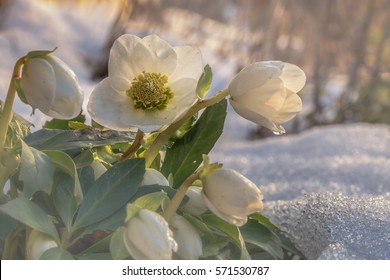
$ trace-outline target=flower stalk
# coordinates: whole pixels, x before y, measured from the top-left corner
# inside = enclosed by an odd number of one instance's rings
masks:
[[[0,159],[2,156],[3,150],[5,146],[6,138],[7,133],[9,124],[11,122],[13,115],[13,105],[15,98],[16,93],[15,80],[21,78],[21,69],[26,60],[26,56],[23,56],[16,62],[10,82],[5,102],[1,112],[0,121]]]
[[[173,217],[185,196],[188,189],[192,184],[194,181],[200,178],[199,173],[194,173],[187,178],[177,190],[175,194],[165,210],[163,214],[163,216],[168,223],[169,223],[172,218]]]

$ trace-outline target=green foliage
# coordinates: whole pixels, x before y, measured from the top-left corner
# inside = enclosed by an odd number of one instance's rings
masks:
[[[49,156],[44,153],[37,150],[29,146],[25,142],[21,141],[22,148],[20,165],[19,180],[23,181],[23,187],[24,195],[30,198],[35,192],[39,191],[43,191],[49,194],[51,193],[55,168],[53,163]]]
[[[201,76],[199,80],[197,85],[196,92],[199,98],[202,98],[206,96],[210,89],[212,81],[213,74],[212,73],[211,67],[207,64],[204,68],[204,71]]]
[[[171,173],[173,176],[173,187],[176,188],[190,175],[197,169],[202,162],[202,155],[209,153],[222,133],[226,115],[227,101],[224,100],[216,104],[207,108],[196,123],[183,137],[179,139],[169,148],[167,150],[164,162],[161,171],[167,178]]]
[[[144,160],[140,159],[133,159],[125,161],[114,166],[101,176],[85,195],[84,200],[81,205],[75,221],[74,228],[78,229],[101,221],[113,214],[127,203],[132,196],[137,192],[140,183],[143,177],[144,171]]]
[[[13,200],[12,200],[7,203],[0,206],[0,211],[8,215],[14,219],[32,228],[42,232],[46,233],[51,236],[54,240],[59,241],[59,236],[55,226],[50,218],[38,205],[24,197],[19,197]]]
[[[42,129],[27,136],[24,140],[29,146],[39,150],[56,150],[67,151],[77,149],[96,147],[116,144],[134,141],[135,133],[131,132],[119,132],[110,130],[86,129],[78,131],[72,130],[50,129]]]

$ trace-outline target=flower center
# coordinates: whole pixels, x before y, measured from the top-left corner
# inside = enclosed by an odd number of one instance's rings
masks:
[[[167,105],[169,101],[173,96],[173,93],[167,85],[168,77],[159,73],[150,73],[145,71],[133,79],[130,89],[126,92],[128,96],[132,98],[134,103],[135,108],[139,108],[145,110],[149,110],[156,109],[160,110],[164,109]]]

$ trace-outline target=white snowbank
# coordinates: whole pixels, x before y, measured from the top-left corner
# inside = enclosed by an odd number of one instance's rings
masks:
[[[219,161],[241,172],[259,185],[264,194],[266,202],[265,215],[271,218],[273,222],[286,231],[307,257],[311,259],[390,259],[390,134],[389,127],[385,125],[354,124],[316,128],[298,135],[290,135],[255,141],[244,140],[249,129],[253,129],[255,125],[241,118],[229,109],[224,133],[210,156],[212,161]],[[34,49],[51,49],[58,46],[56,54],[72,67],[78,77],[87,97],[96,82],[89,81],[90,61],[94,61],[101,47],[117,7],[106,3],[101,6],[83,6],[76,8],[72,6],[61,5],[61,9],[51,6],[45,6],[39,1],[15,0],[0,31],[0,99],[4,99],[13,65],[17,58]],[[31,118],[31,108],[17,101],[15,111],[35,123],[46,118],[38,112]]]
[[[211,160],[223,162],[225,167],[233,168],[241,172],[259,185],[267,202],[264,214],[270,218],[275,224],[288,233],[292,240],[309,259],[390,259],[390,130],[388,125],[356,124],[315,128],[298,135],[281,136],[265,140],[252,141],[225,138],[215,148],[211,156]],[[235,130],[228,122],[225,130]]]

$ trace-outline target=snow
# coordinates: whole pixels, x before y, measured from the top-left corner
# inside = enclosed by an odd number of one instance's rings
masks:
[[[390,259],[390,128],[385,124],[354,124],[317,127],[297,135],[287,135],[252,141],[246,139],[249,130],[254,129],[255,125],[239,117],[230,107],[224,132],[210,155],[211,160],[223,163],[225,167],[233,168],[242,173],[256,183],[265,195],[265,209],[263,213],[288,234],[291,239],[309,259]],[[13,65],[17,58],[34,49],[50,49],[59,46],[55,54],[70,65],[78,77],[87,98],[96,83],[89,80],[91,64],[96,58],[109,30],[110,25],[118,7],[105,0],[102,5],[88,4],[77,6],[62,4],[61,9],[39,1],[15,0],[0,31],[0,99],[4,99]],[[38,113],[31,118],[31,108],[17,101],[15,111],[35,123],[44,121],[46,117]],[[233,74],[233,70],[227,71],[224,63],[225,74],[216,74],[217,87],[223,87],[223,80],[221,76]],[[212,58],[212,53],[205,50],[205,62],[213,61],[215,69],[221,62]]]

